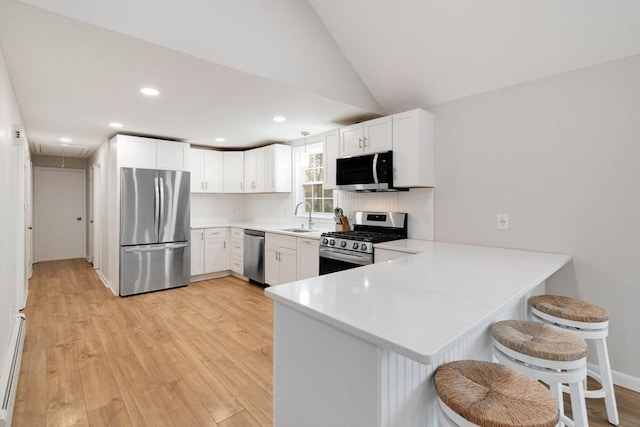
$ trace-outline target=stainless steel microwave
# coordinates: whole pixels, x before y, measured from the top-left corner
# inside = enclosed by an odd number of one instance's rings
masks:
[[[393,185],[393,151],[389,151],[379,153],[336,159],[336,184],[338,190],[362,192],[391,191],[397,191],[408,190],[401,188],[395,188]]]

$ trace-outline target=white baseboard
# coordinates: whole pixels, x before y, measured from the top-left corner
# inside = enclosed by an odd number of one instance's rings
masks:
[[[101,270],[99,269],[95,270],[94,270],[100,279],[104,286],[108,289],[116,296],[118,296],[118,295],[112,288],[109,280],[103,275]]]
[[[192,276],[190,278],[190,283],[220,278],[225,277],[231,275],[231,271],[227,270],[223,271]]]
[[[629,389],[636,392],[640,393],[640,378],[635,377],[619,372],[612,370],[612,378],[615,385]],[[588,363],[588,369],[598,373],[599,371],[598,365],[592,363]]]

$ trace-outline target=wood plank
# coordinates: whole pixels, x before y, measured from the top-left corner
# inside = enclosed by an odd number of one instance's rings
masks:
[[[88,422],[80,378],[78,373],[72,371],[48,376],[46,388],[47,392],[47,419],[46,426],[50,427],[59,426],[88,426]]]
[[[261,427],[261,425],[253,418],[249,412],[244,411],[227,419],[220,423],[220,427]]]

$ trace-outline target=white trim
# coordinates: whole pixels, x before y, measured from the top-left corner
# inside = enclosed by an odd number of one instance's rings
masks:
[[[94,270],[97,274],[104,286],[108,289],[116,296],[118,296],[118,295],[114,290],[111,285],[111,284],[107,278],[103,275],[101,270],[99,268],[98,270]]]
[[[612,375],[614,384],[621,387],[631,390],[635,392],[640,393],[640,378],[636,377],[613,370],[611,371]],[[594,372],[599,373],[599,368],[597,364],[589,363],[587,365],[589,370]]]
[[[24,344],[26,333],[25,314],[18,314],[15,319],[12,329],[7,353],[0,374],[0,414],[0,427],[10,427],[11,425],[15,403]]]

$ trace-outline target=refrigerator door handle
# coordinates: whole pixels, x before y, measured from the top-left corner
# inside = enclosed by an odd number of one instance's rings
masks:
[[[158,182],[158,177],[154,178],[154,225],[157,233],[159,229],[160,220],[159,222],[160,203],[160,198]]]
[[[160,180],[159,184],[160,200],[159,207],[160,205],[159,214],[159,220],[158,227],[159,225],[158,234],[159,238],[161,235],[161,233],[160,229],[162,222],[164,219],[163,210],[164,212],[164,178],[160,176],[159,180]]]
[[[188,243],[174,243],[176,244],[171,244],[159,245],[147,247],[135,247],[125,248],[124,251],[126,253],[151,252],[158,251],[169,249],[176,249],[188,247]]]

